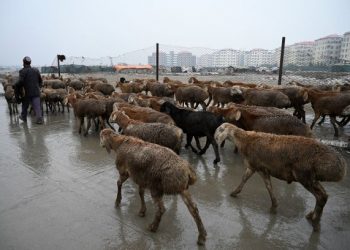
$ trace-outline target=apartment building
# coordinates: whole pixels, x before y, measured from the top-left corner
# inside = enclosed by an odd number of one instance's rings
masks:
[[[163,52],[159,52],[159,65],[166,66],[167,66],[167,54]],[[152,65],[156,65],[156,54],[155,52],[150,56],[148,56],[148,64]]]
[[[313,55],[315,46],[315,42],[313,41],[307,41],[303,42],[300,42],[286,47],[285,51],[284,64],[286,65],[307,66],[313,63]]]
[[[213,54],[205,54],[201,56],[200,56],[197,61],[197,65],[201,67],[213,67]]]
[[[232,49],[224,49],[213,53],[213,66],[216,67],[226,67],[231,66],[235,67],[239,66],[240,58],[240,51]]]
[[[341,47],[340,57],[340,61],[343,63],[350,63],[350,32],[346,32],[343,36],[343,39]]]
[[[185,51],[183,52],[179,52],[177,55],[177,65],[175,66],[187,67],[196,66],[196,56],[189,52],[185,52]]]
[[[340,56],[342,41],[343,40],[342,36],[337,35],[333,34],[335,35],[331,35],[315,40],[315,46],[313,56],[313,63],[317,65],[328,65],[335,64],[340,62]]]
[[[246,58],[245,63],[246,64],[242,66],[255,66],[255,67],[263,65],[269,65],[273,64],[273,52],[268,50],[262,49],[254,49],[248,52],[245,56]]]

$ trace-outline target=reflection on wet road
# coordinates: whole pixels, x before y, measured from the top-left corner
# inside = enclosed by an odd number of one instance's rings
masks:
[[[297,183],[287,184],[276,179],[271,179],[279,205],[276,215],[270,213],[270,198],[261,177],[256,174],[248,181],[240,195],[235,199],[228,195],[239,183],[244,170],[240,156],[234,154],[232,144],[226,143],[225,148],[221,149],[222,161],[217,167],[213,166],[214,153],[211,147],[206,154],[200,157],[183,148],[181,156],[191,162],[198,175],[198,182],[189,189],[199,209],[208,234],[206,246],[200,248],[196,246],[197,232],[196,225],[180,197],[170,196],[164,198],[166,210],[157,233],[152,233],[146,230],[147,225],[153,220],[154,209],[150,195],[146,191],[147,216],[141,219],[137,214],[140,204],[137,188],[130,179],[123,186],[123,199],[120,209],[113,208],[117,189],[116,184],[118,176],[114,163],[114,154],[109,155],[99,144],[98,134],[92,132],[86,137],[80,136],[77,132],[75,120],[72,113],[45,116],[45,126],[32,124],[30,118],[27,125],[9,116],[4,98],[0,98],[0,135],[1,139],[0,164],[0,249],[194,249],[198,248],[219,249],[347,249],[350,243],[350,179],[349,175],[340,183],[323,183],[329,197],[321,221],[321,233],[312,233],[312,227],[305,218],[306,213],[313,208],[315,201],[313,196]],[[320,126],[316,126],[316,133],[328,140],[333,140],[331,126],[328,122]],[[347,140],[349,129],[340,130],[341,140]],[[342,148],[342,153],[350,163],[349,153]]]

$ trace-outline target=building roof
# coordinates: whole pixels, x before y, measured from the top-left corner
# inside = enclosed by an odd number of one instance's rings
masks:
[[[336,34],[332,34],[327,36],[314,40],[316,41],[325,39],[334,38],[341,38],[343,37]]]
[[[152,70],[152,66],[148,64],[146,65],[116,65],[115,64],[114,69],[118,71],[124,70],[137,69],[141,69]]]

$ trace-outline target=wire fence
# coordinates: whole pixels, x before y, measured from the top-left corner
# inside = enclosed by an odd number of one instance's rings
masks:
[[[217,49],[194,47],[175,46],[163,44],[159,44],[158,63],[159,81],[164,76],[170,76],[186,82],[190,76],[195,76],[199,79],[210,79],[220,81],[230,80],[244,82],[277,84],[281,52],[281,47],[270,50],[259,48],[248,50],[242,50],[229,48]],[[286,45],[283,58],[282,85],[292,81],[296,81],[306,84],[332,84],[349,82],[350,65],[341,60],[342,39],[337,36],[332,36],[313,41]],[[126,53],[115,57],[109,56],[98,58],[91,58],[83,56],[67,56],[65,61],[61,62],[61,72],[71,74],[105,72],[111,72],[122,75],[128,75],[131,79],[133,74],[144,75],[155,78],[157,63],[157,56],[156,45],[146,48]],[[50,66],[41,68],[43,73],[57,73],[57,57],[55,57]],[[329,49],[319,52],[318,47],[320,47]]]

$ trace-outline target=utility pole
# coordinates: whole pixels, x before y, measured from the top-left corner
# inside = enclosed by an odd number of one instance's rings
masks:
[[[158,83],[159,79],[159,43],[156,43],[156,80]]]
[[[279,72],[278,85],[281,85],[282,78],[283,64],[284,55],[285,45],[285,37],[282,37],[281,53],[280,57],[280,61]]]
[[[65,55],[58,55],[57,53],[57,57],[58,71],[58,75],[60,78],[60,60],[62,62],[66,59]]]

